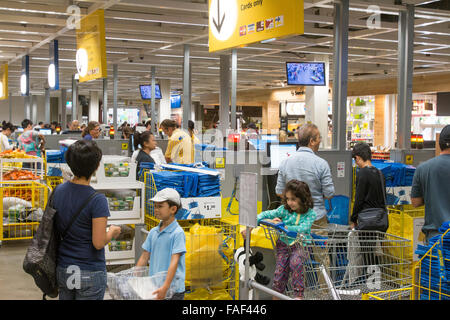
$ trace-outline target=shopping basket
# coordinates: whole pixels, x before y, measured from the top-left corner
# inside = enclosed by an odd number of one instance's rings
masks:
[[[48,186],[34,181],[10,181],[8,182],[0,182],[0,240],[17,240],[32,239],[41,221],[43,213],[45,209],[50,191]]]
[[[414,299],[425,300],[450,300],[450,229],[447,225],[448,229],[440,235],[431,238],[429,246],[418,245],[416,251],[419,255],[420,260],[418,262],[415,267],[414,273],[415,277],[413,284],[414,294]]]
[[[277,241],[281,238],[289,238],[295,241],[289,246],[289,250],[301,250],[303,258],[303,298],[313,300],[360,300],[363,294],[375,291],[396,289],[411,286],[412,280],[410,273],[411,261],[405,254],[412,244],[410,240],[377,231],[349,230],[340,229],[326,230],[327,236],[319,236],[317,232],[324,230],[312,230],[311,235],[299,234],[287,230],[283,223],[275,224],[261,220],[266,236],[270,239],[276,255],[277,251]],[[289,279],[285,292],[286,295],[294,297],[297,289],[292,287],[292,279]]]
[[[149,267],[145,267],[135,267],[116,273],[107,273],[107,279],[108,293],[113,300],[154,300],[156,296],[152,293],[163,285],[168,272],[160,272],[150,276],[149,273]],[[166,294],[166,299],[170,299],[175,293],[175,285],[179,279],[175,276]]]

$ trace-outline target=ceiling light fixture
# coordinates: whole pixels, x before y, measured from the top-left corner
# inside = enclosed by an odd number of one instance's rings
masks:
[[[54,64],[53,63],[49,65],[48,70],[48,83],[50,88],[55,88],[56,82],[56,68]]]
[[[20,88],[22,95],[26,95],[27,91],[27,84],[28,80],[26,74],[22,74],[20,78]]]

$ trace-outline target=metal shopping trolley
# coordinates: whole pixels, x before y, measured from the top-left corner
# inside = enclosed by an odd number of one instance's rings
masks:
[[[275,224],[265,221],[260,221],[266,236],[272,243],[275,253],[277,253],[277,239],[289,237],[294,242],[288,246],[289,250],[301,250],[303,258],[303,298],[310,300],[360,300],[363,294],[373,291],[398,289],[411,286],[412,278],[410,271],[412,261],[407,253],[411,246],[411,241],[382,232],[374,231],[331,229],[326,231],[327,236],[320,236],[316,233],[320,230],[312,230],[311,235],[299,234],[287,230],[283,223]],[[295,291],[292,285],[292,279],[289,279],[286,289],[285,294],[292,297]]]

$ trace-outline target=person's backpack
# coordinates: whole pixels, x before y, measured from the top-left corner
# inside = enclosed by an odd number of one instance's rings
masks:
[[[40,224],[30,246],[27,251],[23,264],[24,271],[32,276],[36,284],[43,293],[43,300],[47,296],[54,298],[58,296],[58,287],[56,273],[57,254],[60,243],[73,223],[87,204],[97,193],[96,191],[88,198],[73,217],[63,233],[59,234],[55,225],[55,218],[57,211],[52,207],[52,202],[55,189],[51,194],[46,207]]]

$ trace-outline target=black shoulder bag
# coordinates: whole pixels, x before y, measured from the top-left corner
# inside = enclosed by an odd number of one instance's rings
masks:
[[[54,298],[58,296],[58,287],[56,275],[57,254],[60,243],[74,222],[89,202],[98,192],[91,194],[73,217],[63,233],[58,234],[55,224],[55,217],[57,213],[56,209],[52,205],[55,188],[52,193],[46,207],[40,224],[35,235],[32,240],[31,244],[27,251],[23,264],[24,271],[32,276],[36,284],[43,293],[43,300],[47,296]]]
[[[385,188],[383,182],[383,176],[380,170],[376,169],[379,173],[383,194],[384,208],[369,208],[365,209],[358,213],[357,223],[356,230],[366,230],[386,232],[388,228],[389,224],[387,211],[386,206],[386,199]]]

